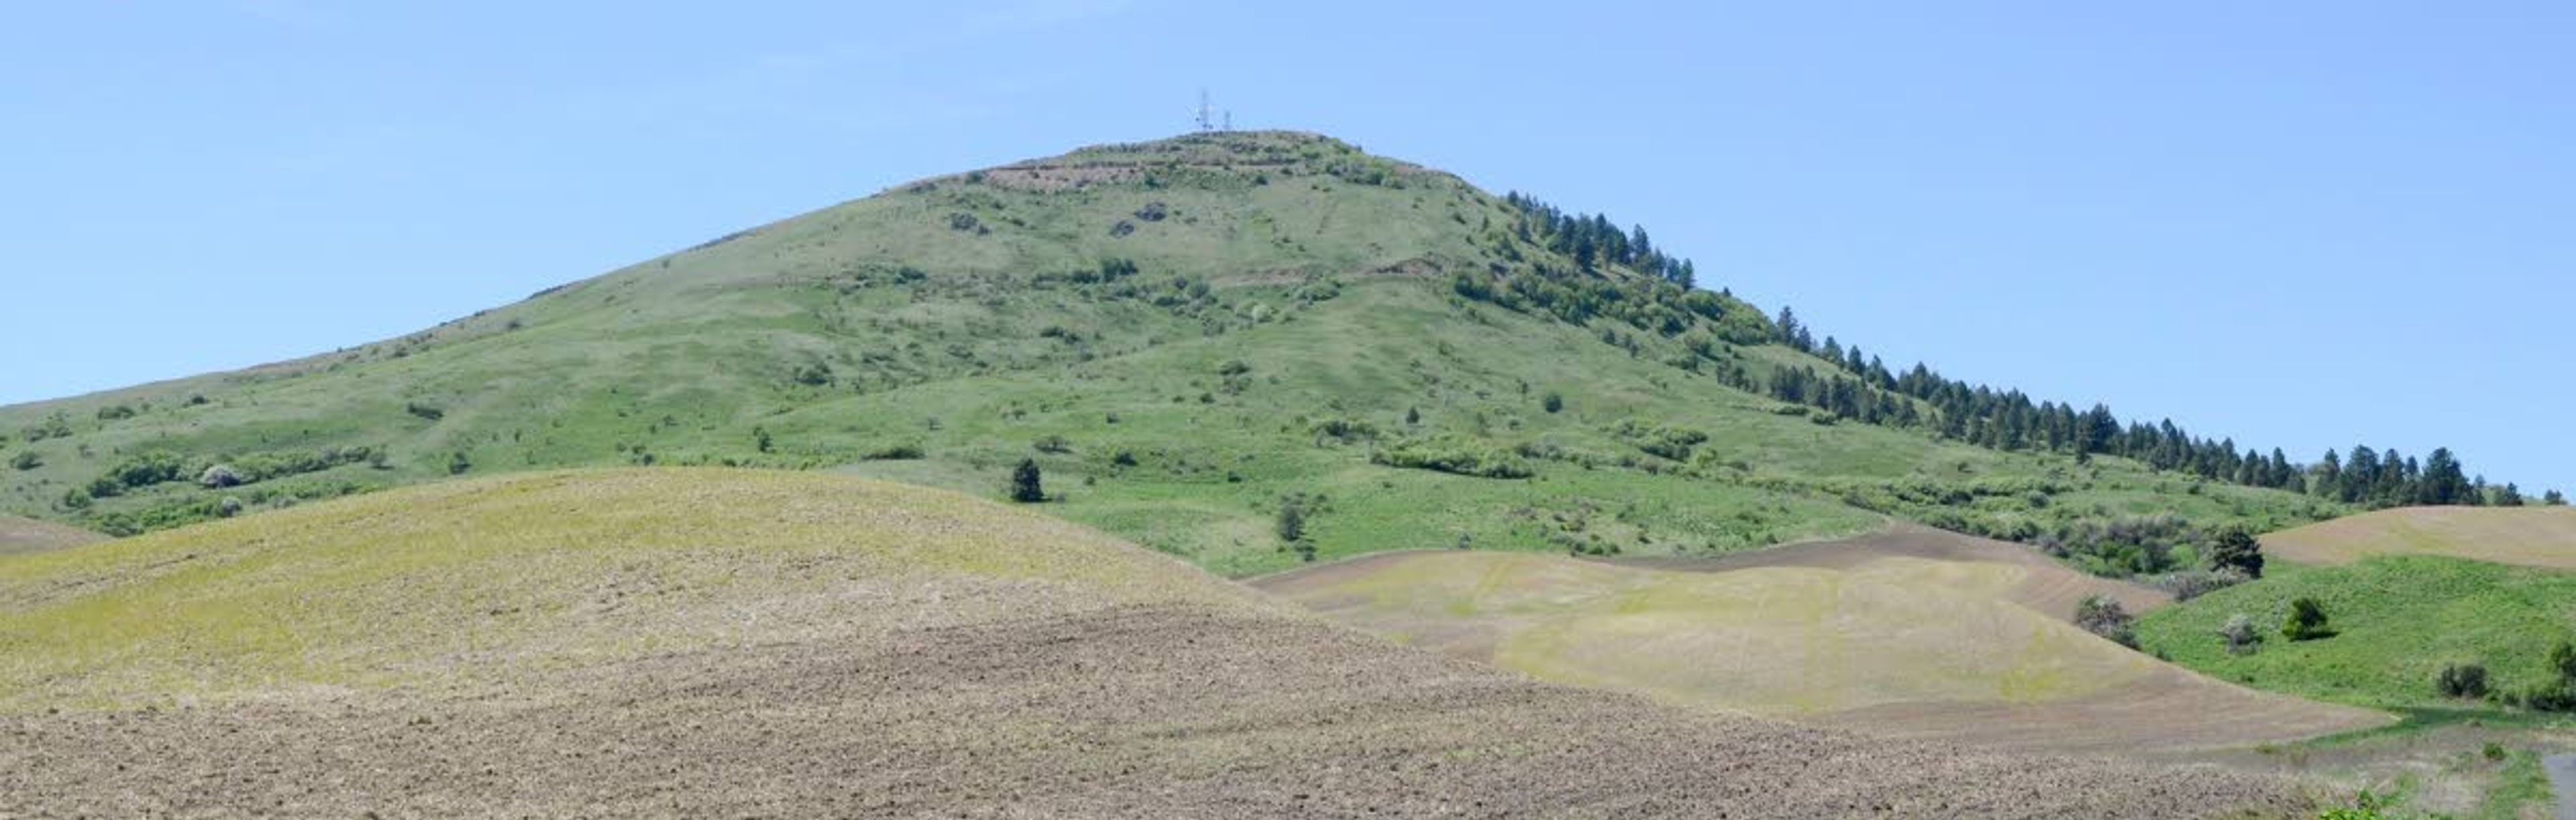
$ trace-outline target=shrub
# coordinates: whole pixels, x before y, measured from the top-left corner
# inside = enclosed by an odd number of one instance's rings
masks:
[[[448,472],[452,475],[460,475],[470,470],[472,465],[466,453],[460,450],[452,453],[447,466]]]
[[[2304,641],[2330,637],[2336,634],[2330,627],[2329,619],[2321,603],[2313,598],[2301,597],[2292,602],[2292,609],[2281,630],[2283,635],[2293,641]]]
[[[1113,454],[1111,460],[1114,465],[1121,467],[1132,467],[1137,466],[1138,462],[1132,451],[1125,449],[1120,449]]]
[[[1061,435],[1049,434],[1038,438],[1032,444],[1033,448],[1041,452],[1059,454],[1069,452],[1072,448],[1068,440]]]
[[[218,502],[217,511],[221,517],[231,517],[237,515],[243,511],[245,504],[237,497],[226,496]]]
[[[1534,474],[1533,470],[1518,457],[1445,443],[1410,443],[1372,455],[1372,463],[1399,468],[1428,470],[1475,477],[1506,479],[1526,478]]]
[[[95,415],[98,420],[102,421],[119,420],[131,418],[136,415],[136,411],[131,406],[120,404],[103,406],[97,410]]]
[[[441,408],[417,402],[410,402],[406,404],[406,412],[417,417],[434,422],[443,418],[444,412]]]
[[[2188,601],[2208,593],[2244,582],[2247,578],[2231,571],[2185,570],[2158,576],[2152,585],[2175,596],[2178,601]]]
[[[2457,698],[2483,698],[2490,692],[2486,668],[2479,664],[2471,663],[2460,665],[2445,665],[2437,676],[2436,691],[2444,697]]]
[[[924,457],[924,451],[919,445],[899,444],[882,447],[862,454],[863,460],[916,460]]]
[[[13,455],[9,463],[14,470],[25,471],[32,470],[43,466],[44,462],[40,454],[32,450],[26,450]]]
[[[164,452],[151,452],[134,456],[112,467],[99,481],[111,481],[120,486],[106,494],[113,495],[125,488],[141,488],[165,482],[180,480],[188,474],[188,463],[177,455]]]
[[[1014,468],[1010,482],[1010,499],[1022,503],[1034,503],[1046,501],[1046,497],[1043,490],[1041,470],[1034,460],[1024,458]]]
[[[1561,394],[1552,390],[1545,393],[1542,398],[1542,407],[1545,412],[1552,414],[1558,413],[1563,409],[1564,400]]]
[[[772,452],[774,444],[771,434],[762,426],[755,426],[753,433],[754,442],[757,452],[764,453]]]
[[[1305,539],[1304,511],[1302,498],[1291,496],[1280,505],[1275,521],[1275,532],[1282,541],[1293,544]]]
[[[208,488],[229,488],[243,483],[240,474],[229,465],[217,464],[207,468],[198,476],[197,483]]]
[[[2133,630],[2134,619],[2117,600],[2095,594],[2080,602],[2075,614],[2074,623],[2087,631],[2133,649],[2137,646]]]
[[[2263,638],[2262,634],[2255,628],[2249,616],[2240,613],[2231,615],[2218,632],[2226,643],[2230,654],[2247,654],[2258,648]]]

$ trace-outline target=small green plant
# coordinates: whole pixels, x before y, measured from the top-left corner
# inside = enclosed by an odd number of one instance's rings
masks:
[[[2489,690],[2487,670],[2482,664],[2471,663],[2445,666],[2436,677],[2436,691],[2444,697],[2473,699],[2487,697]]]
[[[2389,811],[2395,809],[2397,801],[2395,795],[2378,795],[2366,789],[2357,794],[2351,804],[2328,809],[2319,815],[2319,820],[2381,820],[2390,816]]]
[[[2314,598],[2302,597],[2292,601],[2290,614],[2285,621],[2281,631],[2284,636],[2293,641],[2303,641],[2327,638],[2336,634],[2330,626],[2329,618],[2321,603]]]

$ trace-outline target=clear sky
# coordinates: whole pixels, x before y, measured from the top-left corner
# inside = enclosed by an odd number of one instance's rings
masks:
[[[1181,131],[1203,86],[1246,127],[1303,128],[1649,229],[1659,245],[1694,258],[1703,281],[1802,317],[1891,361],[2143,416],[2311,459],[2326,447],[2452,448],[2490,480],[2576,489],[2576,435],[2567,430],[2576,289],[2576,4],[2303,2],[2027,3],[1208,3],[1177,0],[999,0],[929,3],[341,3],[244,0],[30,4],[0,31],[0,402],[32,400],[268,361],[400,334],[737,229],[875,192],[912,178]]]

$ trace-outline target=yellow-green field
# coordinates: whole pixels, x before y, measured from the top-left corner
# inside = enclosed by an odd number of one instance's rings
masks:
[[[1495,664],[1546,680],[1645,693],[1671,703],[1833,723],[1884,723],[1910,735],[1972,737],[2006,745],[2077,747],[2226,745],[2316,734],[2379,723],[2375,714],[2253,692],[2181,671],[2015,602],[2038,568],[2004,563],[1884,555],[1842,567],[1768,566],[1717,572],[1666,571],[1535,554],[1416,552],[1365,558],[1264,579],[1257,586],[1339,620],[1401,642]],[[1992,735],[1993,725],[2036,721],[2009,736]]]
[[[289,509],[81,548],[0,558],[0,693],[0,711],[66,703],[129,704],[484,679],[713,646],[750,645],[830,632],[885,629],[892,622],[969,616],[961,608],[1010,606],[987,596],[941,596],[962,579],[1024,586],[1024,596],[1073,596],[1111,603],[1195,601],[1248,605],[1240,588],[1086,528],[943,491],[823,475],[718,468],[536,474],[429,486]]]
[[[2339,565],[2379,555],[2427,555],[2556,569],[2576,569],[2576,507],[2415,507],[2374,511],[2272,533],[2261,538],[2265,549],[2276,556],[2301,563]]]

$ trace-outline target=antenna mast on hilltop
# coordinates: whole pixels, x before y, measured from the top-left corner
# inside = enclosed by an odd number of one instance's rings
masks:
[[[1202,89],[1194,120],[1197,128],[1200,132],[1231,131],[1231,110],[1220,110],[1212,108],[1207,90]]]

